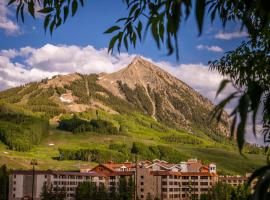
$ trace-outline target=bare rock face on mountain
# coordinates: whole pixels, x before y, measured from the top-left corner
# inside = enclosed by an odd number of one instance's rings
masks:
[[[196,91],[186,84],[160,68],[149,62],[137,56],[127,67],[117,72],[110,74],[100,75],[98,83],[116,95],[128,101],[133,100],[128,96],[127,87],[134,92],[140,88],[145,94],[145,95],[149,100],[149,106],[153,108],[146,110],[150,115],[158,120],[166,122],[170,124],[177,124],[181,127],[187,128],[205,126],[228,135],[229,121],[227,114],[224,112],[220,123],[216,124],[210,123],[210,112],[213,110],[214,106],[209,100],[201,95]]]
[[[30,83],[24,86],[19,87],[0,92],[0,100],[20,105],[35,112],[44,112],[50,118],[69,112],[82,112],[88,109],[100,109],[113,114],[118,114],[136,112],[144,113],[169,126],[188,130],[191,132],[198,130],[212,134],[214,133],[228,135],[229,131],[229,119],[225,111],[221,117],[221,121],[217,123],[215,119],[211,121],[210,116],[214,106],[211,102],[189,86],[172,75],[151,63],[137,56],[128,66],[115,73],[108,74],[102,73],[98,75],[94,74],[86,75],[77,74],[63,75],[56,76],[51,79],[47,79],[37,83]]]

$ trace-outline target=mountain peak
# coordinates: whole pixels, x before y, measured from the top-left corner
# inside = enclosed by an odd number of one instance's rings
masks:
[[[137,68],[135,69],[142,68],[150,68],[154,69],[155,67],[156,69],[159,67],[154,66],[154,64],[147,60],[139,56],[136,56],[128,66],[126,69],[133,68]]]

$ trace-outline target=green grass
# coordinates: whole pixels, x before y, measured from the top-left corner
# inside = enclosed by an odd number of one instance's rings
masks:
[[[83,167],[92,167],[97,163],[86,162],[75,160],[69,160],[59,161],[54,158],[59,156],[58,148],[68,148],[72,149],[79,148],[96,148],[109,149],[109,145],[114,143],[125,144],[130,148],[133,142],[138,142],[153,146],[160,145],[164,145],[177,150],[187,158],[197,158],[207,163],[212,162],[216,163],[219,172],[229,174],[243,174],[247,172],[251,172],[264,164],[266,159],[264,155],[260,154],[249,154],[244,157],[240,155],[236,147],[229,142],[218,143],[202,132],[188,133],[182,130],[171,129],[161,124],[149,117],[136,113],[129,115],[114,115],[99,111],[99,117],[104,120],[110,121],[117,127],[123,126],[126,130],[126,134],[116,135],[108,135],[93,133],[87,133],[73,134],[69,132],[58,130],[56,124],[51,123],[49,134],[39,145],[34,146],[30,151],[22,152],[8,150],[4,144],[0,142],[0,164],[7,164],[9,168],[18,169],[27,169],[31,168],[30,161],[34,158],[38,160],[37,169],[50,169],[73,170]],[[170,143],[161,138],[172,134],[181,137],[189,137],[201,141],[201,143],[196,145],[173,142]],[[77,115],[87,120],[96,118],[95,111],[90,111],[83,113]]]

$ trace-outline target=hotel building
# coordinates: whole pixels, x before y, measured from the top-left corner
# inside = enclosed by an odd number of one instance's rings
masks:
[[[144,200],[150,195],[153,199],[158,198],[164,200],[187,199],[191,196],[195,196],[199,199],[200,195],[208,192],[211,188],[218,180],[218,176],[216,172],[216,165],[212,163],[208,165],[203,165],[202,162],[196,159],[191,159],[186,162],[182,162],[178,164],[173,164],[157,159],[152,161],[142,161],[135,163],[128,162],[122,163],[115,163],[111,162],[104,164],[100,164],[92,169],[85,169],[77,172],[67,171],[54,171],[50,170],[44,171],[35,171],[33,180],[33,171],[28,171],[16,170],[11,173],[10,178],[10,186],[9,199],[12,200],[31,199],[32,195],[32,184],[34,179],[34,199],[39,200],[43,185],[45,184],[49,187],[60,188],[64,187],[67,193],[67,199],[74,199],[77,185],[78,186],[80,182],[89,181],[96,183],[97,186],[103,185],[108,189],[114,187],[117,189],[120,177],[133,178],[135,185],[134,197],[135,196],[137,200]]]

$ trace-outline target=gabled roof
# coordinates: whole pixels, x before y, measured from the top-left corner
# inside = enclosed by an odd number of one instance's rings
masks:
[[[110,172],[114,172],[114,169],[113,169],[108,166],[104,164],[100,164],[96,166],[89,171],[95,171],[99,168],[101,168],[101,167],[106,169]]]
[[[154,166],[155,165],[160,166],[160,167],[165,169],[168,170],[169,170],[175,167],[179,169],[182,169],[176,164],[162,163],[154,163],[150,165],[145,168],[150,168]]]
[[[103,165],[113,170],[115,170],[117,168],[125,167],[129,169],[137,167],[136,166],[136,164],[134,163],[129,162],[121,163],[110,163],[112,162],[104,164]]]

